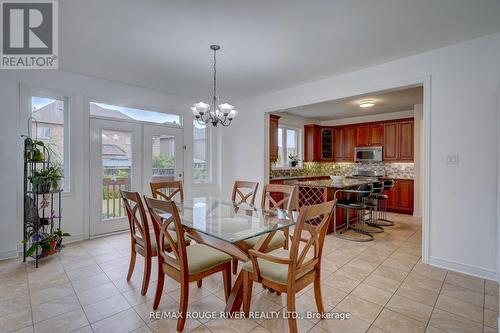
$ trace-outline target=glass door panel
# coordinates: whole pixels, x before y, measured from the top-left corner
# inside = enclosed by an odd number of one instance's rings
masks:
[[[132,164],[133,159],[131,145],[132,147],[132,132],[102,129],[102,151],[101,155],[102,161],[102,197],[101,212],[102,220],[121,218],[126,216],[126,212],[124,209],[123,204],[120,198],[120,190],[125,190],[130,191],[131,187]]]
[[[183,134],[182,129],[163,126],[149,125],[144,125],[144,169],[143,186],[144,194],[151,195],[150,182],[155,182],[179,180],[183,181]]]
[[[152,182],[171,181],[175,180],[176,171],[175,168],[175,136],[171,135],[152,135],[152,175],[151,180]]]
[[[109,120],[91,119],[90,126],[91,137],[90,148],[90,235],[94,236],[128,229],[128,219],[120,195],[120,190],[141,190],[141,158],[142,132],[141,125]]]

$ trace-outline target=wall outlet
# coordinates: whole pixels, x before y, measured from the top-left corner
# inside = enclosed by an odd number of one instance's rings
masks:
[[[459,163],[459,155],[457,154],[453,154],[455,155],[447,155],[446,158],[446,164],[449,165],[458,165]]]

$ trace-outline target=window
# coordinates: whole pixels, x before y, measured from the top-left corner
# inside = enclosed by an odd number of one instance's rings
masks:
[[[210,182],[209,171],[208,167],[209,155],[209,148],[208,131],[206,125],[200,125],[195,119],[193,122],[193,183],[206,183]]]
[[[67,125],[67,111],[68,103],[66,98],[55,98],[35,96],[31,96],[31,110],[32,124],[31,135],[44,142],[49,151],[51,160],[62,168],[64,173],[63,188],[65,191],[69,191],[69,166],[68,141],[69,135]]]
[[[40,139],[50,139],[51,135],[51,129],[50,127],[40,126],[38,127],[37,128],[37,138]]]
[[[290,167],[289,155],[296,155],[301,159],[300,143],[300,134],[299,129],[283,126],[278,127],[278,159],[276,163],[275,162],[275,167]]]
[[[173,114],[152,111],[106,104],[102,103],[90,102],[90,115],[109,118],[132,121],[138,121],[160,124],[181,125],[181,116]]]

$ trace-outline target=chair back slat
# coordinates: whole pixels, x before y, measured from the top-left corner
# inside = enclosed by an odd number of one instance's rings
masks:
[[[120,190],[120,194],[127,214],[131,236],[134,240],[136,242],[147,249],[151,249],[151,243],[150,234],[147,216],[140,196],[138,192],[134,192],[122,190]]]
[[[257,190],[259,183],[257,182],[241,181],[237,180],[234,184],[233,189],[231,200],[237,204],[246,203],[254,206]]]
[[[172,266],[178,270],[186,272],[187,270],[187,262],[186,245],[184,237],[184,232],[176,204],[172,201],[168,201],[151,198],[145,196],[144,198],[153,223],[153,227],[155,232],[155,236],[158,246],[158,258],[168,265]],[[177,242],[174,242],[170,232],[175,232],[176,234]],[[175,226],[174,230],[169,228],[172,224]]]
[[[300,211],[295,228],[290,253],[291,265],[288,274],[289,281],[295,281],[295,278],[298,273],[309,270],[312,266],[319,265],[321,261],[321,257],[324,240],[329,222],[335,208],[336,200],[310,206],[303,206]],[[307,223],[309,221],[316,221],[321,220],[316,224]],[[309,252],[311,247],[313,251],[312,257]],[[301,243],[305,244],[301,249]]]
[[[291,210],[295,208],[295,201],[297,190],[296,186],[290,185],[270,184],[266,184],[264,187],[262,196],[261,207],[264,209],[278,208],[282,208],[287,210]],[[272,196],[271,193],[280,193],[284,196],[280,201],[276,201]]]
[[[182,182],[180,181],[164,181],[162,182],[150,182],[150,186],[153,198],[156,199],[162,198],[168,201],[173,199],[178,193],[182,202],[184,200],[184,196]]]

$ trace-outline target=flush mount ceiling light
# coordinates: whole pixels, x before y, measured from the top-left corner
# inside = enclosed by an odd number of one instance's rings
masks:
[[[219,98],[216,90],[217,86],[216,68],[216,52],[222,48],[218,45],[211,45],[210,49],[214,51],[213,76],[213,91],[211,104],[200,102],[193,104],[191,110],[195,118],[199,124],[204,125],[210,122],[216,128],[219,123],[225,127],[228,127],[233,119],[237,116],[238,112],[231,104],[225,103],[217,105]]]
[[[366,108],[373,107],[375,104],[373,100],[364,100],[360,102],[359,106],[362,108]]]

